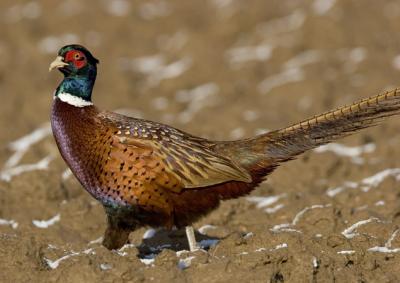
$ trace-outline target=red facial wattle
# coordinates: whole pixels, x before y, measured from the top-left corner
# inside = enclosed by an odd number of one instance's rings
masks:
[[[65,56],[64,59],[65,62],[68,63],[72,62],[74,66],[78,69],[80,69],[84,67],[87,63],[86,57],[85,57],[84,53],[78,50],[70,50],[72,51],[68,51]]]

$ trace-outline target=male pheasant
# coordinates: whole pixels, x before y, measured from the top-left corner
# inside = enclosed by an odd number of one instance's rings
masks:
[[[107,215],[108,225],[102,244],[110,249],[118,249],[126,243],[130,232],[143,225],[171,227],[186,227],[190,248],[195,250],[194,234],[190,224],[217,207],[221,200],[236,198],[247,194],[260,184],[280,163],[293,159],[298,155],[306,151],[350,134],[358,130],[375,125],[384,118],[400,113],[400,89],[396,89],[311,118],[286,128],[277,130],[248,139],[235,141],[212,141],[197,137],[166,125],[100,110],[91,101],[92,90],[96,79],[98,61],[85,47],[78,45],[69,45],[61,48],[55,61],[51,63],[50,70],[56,68],[64,74],[64,79],[55,91],[51,115],[53,133],[61,155],[83,187],[95,198],[103,204]]]

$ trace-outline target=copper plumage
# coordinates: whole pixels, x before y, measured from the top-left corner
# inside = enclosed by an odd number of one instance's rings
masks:
[[[274,131],[248,139],[236,141],[211,141],[191,135],[166,125],[99,110],[93,105],[78,107],[55,97],[52,108],[52,125],[55,138],[62,156],[82,185],[89,193],[104,205],[108,218],[108,227],[105,234],[104,245],[109,248],[118,248],[125,244],[131,231],[143,225],[171,227],[175,226],[180,227],[189,225],[218,206],[221,200],[235,198],[248,194],[270,173],[281,163],[293,159],[298,155],[310,149],[348,135],[359,130],[376,124],[384,118],[400,112],[400,90],[396,89],[314,117],[286,128]],[[86,50],[82,49],[90,64],[91,54]],[[65,63],[58,68],[65,68]],[[64,69],[64,74],[71,71]],[[61,50],[59,56],[63,57]]]

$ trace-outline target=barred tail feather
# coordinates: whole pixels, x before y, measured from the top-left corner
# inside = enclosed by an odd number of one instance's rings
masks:
[[[400,114],[400,88],[373,97],[367,98],[354,103],[313,117],[288,127],[258,136],[254,140],[257,144],[265,143],[267,158],[279,162],[289,160],[306,151],[319,146],[349,135],[359,130],[376,125],[387,117]]]

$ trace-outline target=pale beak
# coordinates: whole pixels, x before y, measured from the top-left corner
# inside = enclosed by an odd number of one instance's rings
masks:
[[[58,69],[69,65],[69,64],[64,62],[62,56],[57,56],[55,60],[50,64],[49,68],[49,72],[56,68]]]

